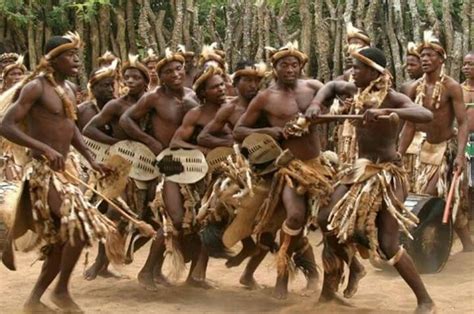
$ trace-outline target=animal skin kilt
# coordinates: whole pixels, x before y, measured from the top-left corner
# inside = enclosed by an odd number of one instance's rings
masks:
[[[376,218],[383,205],[397,222],[403,232],[410,237],[409,228],[418,224],[418,218],[404,207],[403,200],[398,199],[395,194],[396,187],[402,187],[404,191],[408,193],[408,182],[404,168],[392,162],[386,162],[376,163],[368,159],[358,158],[352,168],[343,174],[337,185],[345,185],[350,188],[345,195],[335,204],[330,213],[328,229],[335,234],[341,243],[352,241],[357,237],[368,239],[369,256],[377,260],[388,260],[379,249],[378,230],[376,223]],[[392,260],[393,265],[398,261]]]
[[[115,232],[115,224],[103,215],[92,205],[87,201],[78,186],[72,180],[63,174],[52,170],[45,161],[34,159],[25,167],[25,172],[30,194],[34,224],[34,228],[40,239],[47,244],[54,244],[68,241],[72,245],[76,244],[74,235],[77,233],[82,241],[84,241],[89,247],[95,240],[105,241],[110,232]],[[54,214],[52,213],[48,203],[49,188],[54,188],[57,192],[62,200],[59,219],[55,219]],[[80,167],[79,160],[75,160],[69,155],[66,161],[66,170],[77,177]]]
[[[447,141],[436,144],[432,144],[425,141],[421,144],[421,149],[418,158],[417,165],[415,169],[416,179],[413,190],[416,194],[425,194],[429,183],[434,176],[438,174],[438,181],[436,186],[437,190],[437,196],[441,197],[446,199],[449,191],[449,187],[452,179],[453,168],[453,164],[457,151],[457,137],[455,136]],[[462,183],[466,174],[464,172],[456,184],[453,202],[452,211],[455,227],[460,228],[464,227],[468,222],[467,212],[468,210],[468,204],[462,200],[468,198],[463,195]]]
[[[319,157],[304,161],[294,158],[283,164],[277,160],[276,163],[279,168],[273,176],[268,199],[264,201],[259,210],[256,220],[258,222],[254,230],[257,235],[262,233],[271,221],[278,203],[280,202],[282,193],[285,185],[294,188],[299,195],[307,195],[309,201],[313,201],[310,212],[308,216],[308,221],[315,221],[315,217],[320,207],[328,204],[333,190],[332,182],[335,172],[328,158],[323,155],[317,156]],[[289,247],[291,237],[295,236],[301,232],[301,229],[295,232],[289,229],[284,222],[281,229],[288,235],[280,246],[277,256],[277,271],[279,275],[283,274],[289,270],[291,256],[288,256],[287,251]],[[289,152],[285,151],[282,155]]]

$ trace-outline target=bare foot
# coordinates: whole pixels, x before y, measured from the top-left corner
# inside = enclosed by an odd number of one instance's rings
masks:
[[[39,301],[38,302],[28,301],[24,305],[23,312],[26,313],[55,313],[57,312],[47,306],[43,303]]]
[[[423,303],[419,303],[414,313],[419,314],[423,314],[436,313],[436,307],[434,303],[435,302],[427,302]]]
[[[216,287],[209,282],[205,280],[200,280],[192,278],[188,278],[186,281],[186,285],[187,284],[194,287],[206,289],[213,289]]]
[[[51,295],[51,301],[57,306],[64,312],[69,313],[84,313],[80,307],[75,303],[69,294],[70,293],[61,293],[53,292]]]
[[[138,275],[138,281],[140,285],[144,288],[149,291],[157,291],[158,289],[153,278],[153,274],[148,272],[140,272]]]
[[[244,274],[243,274],[240,279],[239,282],[247,288],[251,290],[254,290],[261,289],[261,287],[256,281],[253,276],[247,276]]]
[[[288,295],[288,291],[287,286],[279,284],[277,284],[274,289],[273,295],[272,296],[277,299],[282,300],[286,299]]]
[[[319,302],[324,303],[333,303],[344,306],[352,307],[352,305],[336,293],[332,292],[324,292],[324,290],[321,294]]]
[[[154,276],[154,282],[157,284],[161,285],[165,287],[171,287],[173,286],[163,274],[159,274]]]
[[[357,269],[351,269],[347,286],[343,293],[345,298],[350,298],[355,295],[358,289],[358,285],[360,280],[364,277],[365,277],[367,273],[364,267],[361,264],[361,267]]]
[[[108,278],[123,279],[129,279],[129,277],[118,272],[107,269],[109,268],[105,268],[101,270],[100,270],[97,275],[104,278]]]
[[[94,262],[94,264],[86,270],[84,271],[83,275],[86,280],[95,280],[101,270],[104,268],[104,265],[100,263]]]
[[[227,259],[225,266],[229,268],[236,267],[240,265],[246,258],[254,255],[259,252],[257,247],[253,247],[251,248],[243,248],[238,254]]]

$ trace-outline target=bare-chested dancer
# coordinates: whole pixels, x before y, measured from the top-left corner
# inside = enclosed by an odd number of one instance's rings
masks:
[[[159,81],[158,76],[156,72],[156,66],[159,60],[159,57],[154,53],[153,49],[149,48],[147,52],[147,58],[146,56],[143,60],[143,64],[147,67],[149,73],[150,81],[148,88],[149,91],[151,91],[159,85]]]
[[[130,60],[124,63],[122,70],[124,81],[128,89],[128,93],[120,98],[109,101],[98,114],[94,116],[84,128],[83,133],[87,137],[104,144],[112,145],[122,140],[131,139],[120,126],[119,121],[122,114],[129,108],[136,103],[145,92],[150,81],[148,74],[148,70],[143,64],[138,61],[138,56],[129,56]],[[85,279],[90,280],[95,279],[98,275],[104,277],[115,277],[120,278],[120,275],[112,272],[108,270],[109,261],[106,255],[104,244],[99,243],[98,254],[94,263],[91,267],[84,272]],[[136,187],[135,182],[132,180],[127,183],[127,189],[131,192],[124,194],[136,195],[139,189]],[[142,204],[137,204],[129,199],[125,198],[125,200],[132,210],[138,212]],[[114,217],[114,213],[113,209],[109,209],[108,216],[115,220],[120,217]]]
[[[433,113],[434,117],[432,122],[425,124],[406,123],[401,134],[399,152],[404,154],[411,142],[416,131],[426,132],[426,138],[421,147],[419,161],[419,167],[416,171],[416,182],[414,188],[414,193],[446,197],[448,193],[450,178],[454,172],[462,173],[465,167],[465,150],[468,134],[468,122],[463,97],[462,88],[458,82],[444,73],[444,62],[446,58],[446,53],[438,40],[429,30],[424,33],[424,40],[418,47],[424,76],[408,88],[407,94],[415,103],[428,109]],[[455,230],[462,242],[464,251],[472,251],[474,248],[468,228],[468,221],[465,210],[458,210],[455,222]],[[454,126],[454,119],[457,123],[457,135]],[[453,204],[461,204],[455,200]]]
[[[311,119],[317,119],[323,104],[342,94],[351,96],[356,95],[364,114],[364,120],[356,124],[357,137],[359,148],[359,157],[354,164],[351,171],[340,180],[332,196],[329,206],[320,211],[318,221],[324,233],[325,241],[323,260],[325,271],[322,299],[334,299],[342,273],[341,265],[345,255],[344,246],[347,242],[356,241],[367,248],[360,253],[367,253],[373,258],[387,260],[392,264],[415,293],[418,303],[418,310],[433,310],[434,305],[417,272],[411,259],[399,244],[399,228],[408,226],[418,219],[404,208],[403,202],[407,194],[407,182],[397,149],[398,122],[378,120],[379,116],[394,113],[404,120],[419,123],[426,123],[432,119],[432,114],[425,108],[414,105],[408,97],[391,89],[391,76],[385,68],[387,62],[382,52],[375,48],[366,48],[352,53],[354,60],[354,83],[338,81],[330,82],[322,88],[306,112],[306,116]],[[405,214],[407,218],[400,218],[399,214]]]
[[[264,63],[253,64],[255,63],[245,60],[238,63],[235,71],[233,75],[233,84],[239,95],[220,107],[214,119],[206,125],[199,135],[197,140],[199,144],[208,147],[214,147],[223,146],[232,147],[235,141],[241,142],[247,136],[253,133],[254,129],[246,128],[240,133],[238,138],[234,137],[229,137],[226,128],[233,130],[238,120],[247,109],[250,102],[258,93],[260,83],[266,72],[266,67]],[[240,279],[240,283],[250,288],[258,288],[258,285],[253,276],[254,272],[269,250],[257,254],[257,247],[251,237],[242,240],[243,247],[241,251],[235,256],[228,259],[225,266],[230,267],[238,266],[247,257],[253,255]]]
[[[96,70],[92,73],[88,83],[89,100],[82,103],[78,106],[78,117],[77,124],[80,130],[82,131],[92,118],[100,112],[107,102],[108,102],[114,98],[114,92],[116,73],[116,69],[112,65],[107,67],[103,67]],[[111,132],[110,126],[106,126],[103,131]]]
[[[469,139],[468,147],[466,148],[466,152],[469,160],[467,164],[467,177],[468,201],[469,207],[472,202],[474,187],[474,51],[471,51],[464,57],[462,71],[466,79],[461,85],[463,89],[464,103],[465,101],[468,119]]]
[[[198,143],[204,146],[209,147],[227,146],[230,147],[234,144],[234,138],[228,136],[224,128],[229,127],[232,131],[238,120],[247,109],[250,102],[257,94],[261,80],[264,77],[266,68],[265,64],[255,64],[250,61],[242,61],[237,64],[236,71],[233,75],[234,86],[237,91],[238,96],[229,101],[220,108],[215,117],[201,132],[198,137]],[[252,129],[246,129],[244,133],[239,135],[238,141],[242,141],[244,138],[252,133]],[[222,138],[222,134],[227,135]]]
[[[160,87],[144,95],[137,104],[133,106],[123,114],[120,120],[120,125],[130,137],[145,144],[157,155],[164,149],[168,147],[175,132],[182,123],[184,115],[196,102],[192,100],[196,94],[190,89],[184,87],[184,58],[179,54],[167,50],[166,55],[158,62],[156,70],[160,81]],[[169,285],[166,279],[161,272],[161,266],[165,249],[163,232],[158,232],[157,237],[153,240],[149,255],[145,264],[139,274],[138,279],[141,285],[150,290],[156,290],[155,282],[160,284]],[[178,188],[173,182],[165,182],[163,196],[166,207],[174,214],[175,210],[179,214],[184,212],[182,197]],[[151,129],[148,134],[140,127],[139,121],[148,116],[150,120]]]
[[[206,154],[212,147],[200,145],[197,140],[200,133],[209,122],[213,120],[216,114],[223,104],[225,104],[227,99],[225,79],[225,74],[220,68],[213,65],[209,65],[197,74],[193,87],[197,97],[200,101],[200,105],[190,110],[185,116],[181,125],[176,131],[170,144],[170,148],[180,148],[197,149]],[[207,265],[209,257],[208,252],[203,242],[200,249],[199,257],[195,264],[191,266],[188,282],[193,285],[205,288],[212,287],[205,281],[206,275]],[[176,216],[171,216],[175,228],[180,227],[183,222],[183,217],[190,216],[185,212],[180,213],[175,213]],[[222,136],[224,138],[232,138],[231,130],[228,128]],[[194,209],[191,208],[185,208],[186,211]]]
[[[227,91],[227,96],[237,96],[236,92],[232,84],[230,76],[227,74],[227,70],[225,58],[225,51],[217,49],[217,43],[214,42],[210,45],[204,45],[198,59],[198,63],[197,66],[200,71],[208,66],[212,65],[219,68],[223,71],[225,83]]]
[[[286,211],[286,218],[281,230],[281,240],[277,263],[278,275],[274,293],[275,298],[286,298],[288,291],[288,260],[296,252],[307,246],[307,239],[302,235],[308,214],[307,197],[315,197],[328,198],[331,190],[331,183],[327,176],[328,172],[321,164],[319,159],[320,151],[319,138],[316,129],[312,127],[309,133],[301,137],[285,137],[283,127],[300,113],[304,113],[318,90],[323,84],[316,80],[300,80],[301,71],[307,60],[307,56],[290,43],[288,45],[273,51],[271,58],[276,82],[267,89],[261,92],[253,99],[248,108],[236,125],[233,133],[237,134],[249,127],[256,132],[263,132],[271,136],[280,143],[281,147],[294,156],[292,160],[283,164],[274,176],[274,180],[280,181],[286,175],[293,183],[283,182],[273,185],[278,188],[270,191],[271,198],[277,201],[267,203],[277,205],[280,201]],[[316,289],[318,276],[315,270],[308,282],[308,288],[312,290]],[[256,127],[257,121],[262,116],[266,117],[270,127],[262,129]],[[260,233],[267,223],[263,221],[256,226],[256,232]],[[309,178],[305,183],[301,183],[292,175]],[[265,211],[274,211],[273,205],[265,206]],[[306,250],[305,253],[312,255],[312,250]],[[295,187],[301,185],[297,192]]]
[[[19,56],[17,60],[13,63],[7,65],[3,68],[2,77],[3,82],[0,89],[0,94],[1,94],[9,89],[14,85],[19,82],[23,79],[27,72],[27,68],[23,65],[23,56]]]
[[[5,116],[0,127],[0,134],[15,143],[31,149],[33,159],[28,167],[31,169],[29,184],[34,230],[47,245],[42,249],[45,259],[40,275],[25,305],[27,311],[36,312],[51,311],[40,300],[45,291],[59,274],[59,278],[52,294],[52,300],[58,307],[67,312],[80,312],[80,308],[72,299],[68,286],[70,277],[84,245],[90,245],[94,239],[105,239],[106,233],[114,228],[113,224],[98,212],[94,207],[84,200],[82,193],[62,171],[75,173],[76,169],[68,156],[71,144],[88,160],[93,169],[100,171],[106,170],[95,162],[82,140],[81,134],[74,121],[76,117],[74,92],[65,77],[78,75],[79,66],[78,50],[81,45],[78,34],[67,33],[69,35],[52,37],[46,44],[45,49],[46,54],[36,69],[27,79],[17,99]],[[24,122],[28,125],[26,133],[19,125]],[[75,204],[73,212],[68,204]],[[85,228],[90,231],[84,233]]]

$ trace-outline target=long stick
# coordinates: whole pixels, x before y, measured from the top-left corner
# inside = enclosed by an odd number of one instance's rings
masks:
[[[113,207],[123,216],[130,221],[138,226],[141,222],[137,220],[131,216],[121,208],[118,206],[111,200],[103,194],[94,188],[72,174],[67,170],[63,172],[72,179],[89,189],[91,190],[101,197]]]
[[[364,116],[362,115],[348,114],[344,114],[340,115],[320,115],[316,117],[316,120],[321,119],[331,119],[337,120],[344,119],[354,119],[359,120],[363,119]],[[382,115],[377,117],[378,120],[387,120],[394,119],[390,116],[392,115]]]
[[[457,186],[457,182],[459,178],[460,174],[459,172],[455,172],[452,180],[447,199],[445,205],[443,217],[443,221],[442,219],[443,224],[447,224],[449,220],[450,210],[455,188]]]

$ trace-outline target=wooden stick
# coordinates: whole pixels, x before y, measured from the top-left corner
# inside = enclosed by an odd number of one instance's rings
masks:
[[[459,172],[455,172],[452,180],[447,199],[445,205],[443,217],[443,221],[442,219],[443,224],[447,224],[449,220],[451,205],[454,193],[455,188],[459,179],[460,174]]]
[[[340,115],[320,115],[316,117],[316,120],[321,119],[331,119],[337,120],[344,119],[352,119],[359,120],[363,119],[364,116],[362,115],[348,114],[344,114]],[[390,116],[392,115],[384,115],[376,117],[379,120],[387,120],[394,119]]]
[[[111,200],[103,194],[85,182],[75,176],[67,170],[63,172],[72,179],[79,183],[80,184],[91,190],[101,197],[115,209],[124,217],[136,225],[140,225],[142,222],[134,218],[121,208],[117,205]]]

